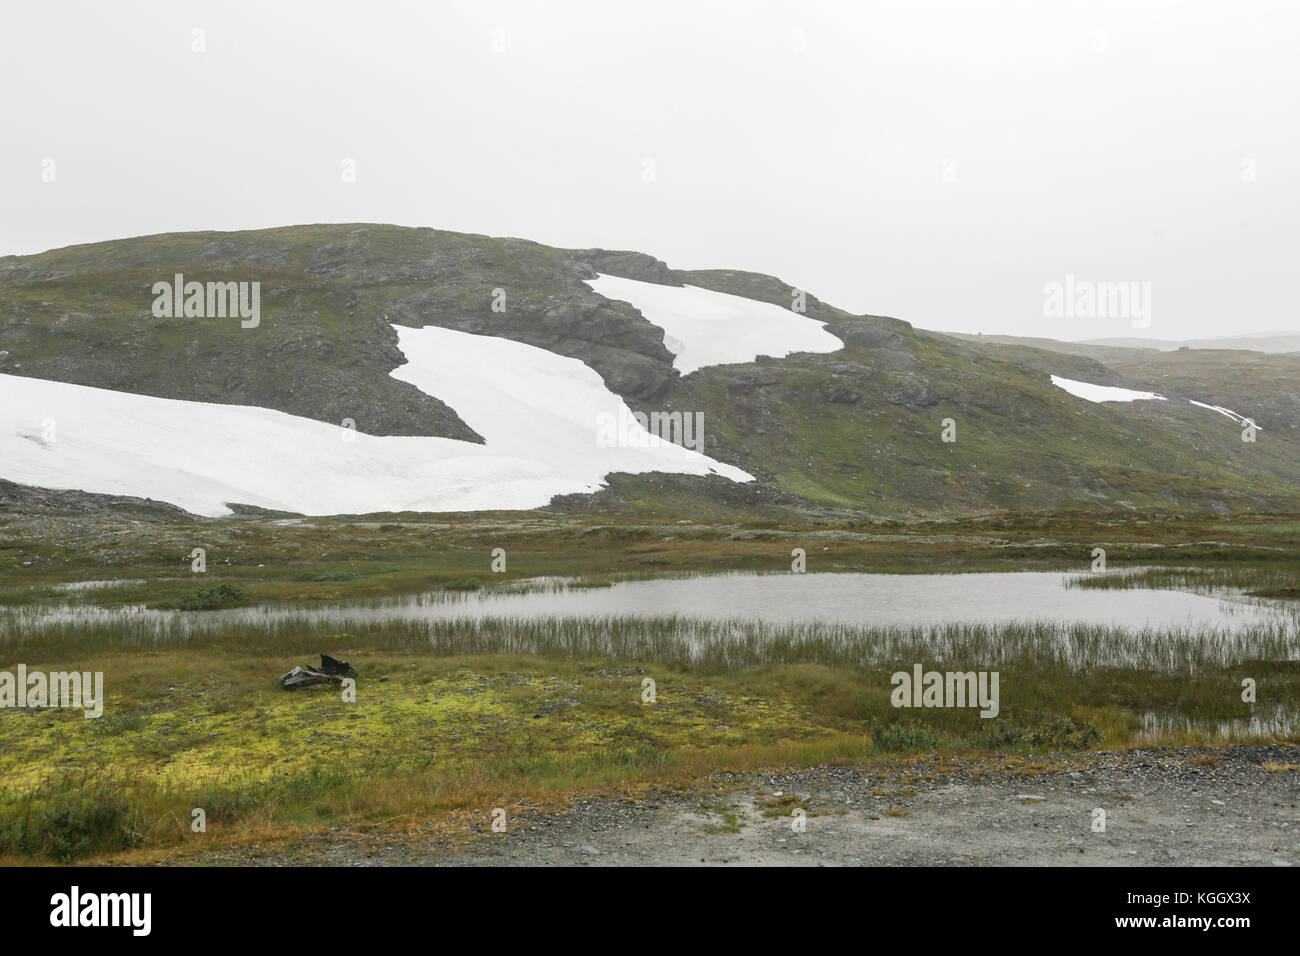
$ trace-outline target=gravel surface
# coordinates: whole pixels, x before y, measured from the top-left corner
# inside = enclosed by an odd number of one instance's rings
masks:
[[[820,768],[782,775],[746,775],[720,780],[714,795],[666,798],[637,803],[603,800],[580,803],[569,813],[542,824],[524,821],[517,830],[428,862],[461,865],[1147,865],[1292,865],[1300,859],[1300,747],[1271,747],[1215,750],[1136,751],[1029,761],[1018,771],[988,770],[977,763],[931,760],[896,769]],[[1094,809],[1105,810],[1105,832],[1094,830]],[[804,831],[795,832],[794,808],[805,810]],[[1027,775],[1040,762],[1053,768]],[[1293,767],[1270,771],[1266,765]]]
[[[488,814],[464,820],[467,839],[382,838],[336,830],[288,853],[276,850],[209,862],[276,864],[502,866],[813,865],[948,865],[1291,866],[1300,860],[1300,746],[1136,751],[973,760],[926,758],[867,768],[825,767],[790,773],[716,775],[682,790],[639,798],[579,800],[563,813],[509,809],[504,833],[492,833]],[[1097,808],[1105,811],[1105,832],[1093,828]],[[796,810],[803,810],[803,831],[796,831]]]

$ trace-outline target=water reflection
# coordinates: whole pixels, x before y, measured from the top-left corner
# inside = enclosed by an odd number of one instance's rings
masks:
[[[1300,736],[1300,712],[1281,707],[1266,707],[1259,706],[1249,708],[1249,713],[1237,718],[1214,720],[1195,719],[1183,714],[1160,711],[1148,711],[1141,714],[1142,725],[1137,738],[1138,743],[1162,740],[1171,732],[1183,732],[1202,733],[1218,739],[1285,738]]]
[[[269,605],[204,612],[159,611],[137,606],[105,608],[86,603],[31,605],[6,610],[0,617],[0,629],[35,628],[50,625],[102,625],[125,621],[166,635],[241,626],[264,628],[286,623],[336,628],[389,621],[508,618],[514,619],[638,617],[649,618],[672,616],[708,621],[742,621],[776,625],[831,624],[864,627],[936,627],[954,623],[993,625],[1038,621],[1104,626],[1136,630],[1211,628],[1233,634],[1264,625],[1293,627],[1298,614],[1281,602],[1155,589],[1091,590],[1066,587],[1073,574],[1050,572],[950,574],[728,574],[626,581],[607,587],[568,587],[555,579],[528,581],[501,591],[433,592],[376,601],[341,602],[318,606]]]

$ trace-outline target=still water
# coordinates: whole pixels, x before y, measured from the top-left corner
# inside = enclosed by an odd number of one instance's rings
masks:
[[[1295,623],[1297,612],[1277,602],[1156,589],[1098,590],[1065,587],[1073,573],[1022,572],[951,574],[728,574],[627,581],[600,588],[567,588],[561,580],[523,582],[534,591],[435,592],[380,601],[329,604],[317,607],[270,605],[206,612],[149,611],[142,608],[100,608],[86,603],[20,609],[26,626],[48,623],[106,623],[121,619],[209,625],[263,625],[281,621],[332,625],[403,620],[514,618],[680,617],[707,620],[744,620],[775,624],[834,623],[844,625],[929,627],[954,622],[992,624],[1031,621],[1118,626],[1131,629],[1212,627],[1232,631],[1268,623]]]

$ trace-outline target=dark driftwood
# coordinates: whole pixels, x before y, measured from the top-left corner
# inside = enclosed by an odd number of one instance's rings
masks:
[[[356,672],[347,662],[338,660],[322,653],[320,667],[306,666],[296,666],[278,679],[284,689],[293,690],[326,684],[341,685],[345,677],[356,677]]]

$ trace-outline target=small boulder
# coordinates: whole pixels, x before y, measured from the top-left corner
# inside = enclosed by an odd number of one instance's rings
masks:
[[[304,666],[296,666],[278,679],[284,689],[293,690],[328,684],[339,685],[346,678],[357,676],[355,671],[348,662],[338,660],[322,653],[320,667]]]

